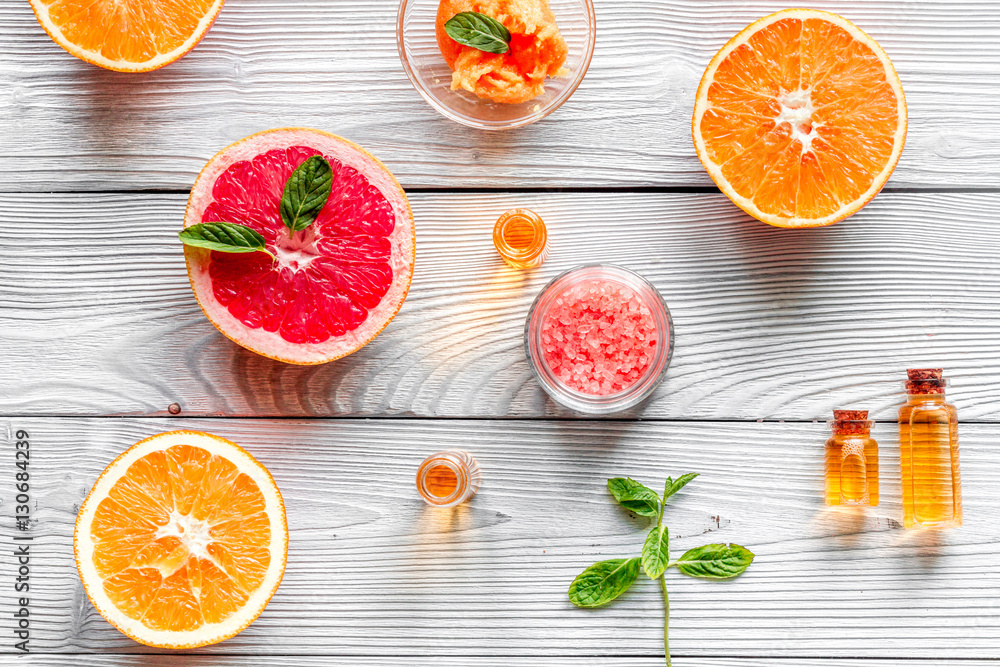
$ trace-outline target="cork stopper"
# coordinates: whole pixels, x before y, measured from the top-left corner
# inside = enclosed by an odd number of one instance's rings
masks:
[[[944,394],[947,382],[943,375],[943,369],[907,369],[907,375],[908,379],[905,384],[906,392],[911,395],[936,394]]]
[[[868,420],[869,411],[865,410],[833,410],[834,419],[828,423],[835,435],[865,435],[869,434],[873,422]]]

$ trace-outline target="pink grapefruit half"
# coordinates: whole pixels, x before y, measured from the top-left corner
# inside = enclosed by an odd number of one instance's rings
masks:
[[[264,236],[268,250],[278,258],[276,262],[264,253],[230,254],[186,245],[184,251],[191,285],[200,307],[220,332],[243,347],[276,360],[296,364],[321,364],[356,352],[382,331],[400,309],[411,284],[415,255],[415,233],[412,213],[403,189],[383,164],[358,146],[335,135],[311,129],[286,128],[254,134],[224,149],[209,161],[196,180],[186,210],[184,227],[204,222],[230,222],[249,226]],[[279,206],[286,180],[298,166],[313,155],[322,155],[333,168],[333,183],[330,197],[313,224],[291,237],[281,218]]]

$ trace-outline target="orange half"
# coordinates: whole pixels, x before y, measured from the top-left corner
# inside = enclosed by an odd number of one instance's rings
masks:
[[[101,474],[79,511],[74,538],[76,564],[87,595],[102,616],[130,638],[147,645],[166,648],[189,648],[219,642],[240,632],[258,617],[281,582],[287,556],[288,533],[282,496],[267,470],[244,450],[228,440],[195,431],[175,431],[143,440],[122,454]]]
[[[839,15],[816,10],[788,9],[760,19],[731,39],[711,61],[698,88],[693,119],[693,138],[698,157],[721,190],[740,208],[766,223],[782,227],[812,227],[832,224],[862,209],[887,182],[902,152],[907,128],[907,111],[902,87],[894,67],[881,47],[860,29]]]
[[[157,69],[175,61],[192,49],[208,31],[222,7],[224,0],[29,0],[40,23],[53,40],[70,53],[85,61],[108,69],[125,72],[138,72]]]

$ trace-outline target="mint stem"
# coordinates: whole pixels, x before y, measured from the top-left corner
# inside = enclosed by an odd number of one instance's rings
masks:
[[[664,628],[663,635],[664,641],[665,661],[666,667],[671,667],[671,660],[669,646],[669,599],[664,574],[659,579],[664,605]]]
[[[669,599],[665,579],[666,568],[659,578],[660,585],[664,604],[664,643],[665,661],[666,667],[671,667],[671,660],[669,646]],[[658,521],[658,526],[662,530],[665,507],[667,500],[667,491],[671,485],[669,479],[665,485],[664,494],[662,499]],[[669,550],[668,552],[668,561],[669,559]]]

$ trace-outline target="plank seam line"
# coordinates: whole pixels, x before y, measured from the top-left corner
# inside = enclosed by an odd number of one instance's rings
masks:
[[[33,414],[0,414],[0,419],[90,419],[113,420],[286,420],[313,421],[335,420],[348,421],[424,421],[525,422],[618,423],[648,422],[654,423],[723,424],[756,424],[825,424],[826,419],[690,419],[655,417],[644,418],[608,417],[551,417],[545,416],[527,417],[505,416],[496,417],[464,416],[351,415],[226,415],[172,414],[139,415]],[[979,425],[994,426],[1000,424],[998,421],[975,420],[960,420],[959,425]],[[873,420],[878,424],[897,424],[896,419]]]
[[[643,186],[581,186],[551,187],[535,186],[513,187],[443,187],[423,186],[403,187],[408,194],[500,195],[505,194],[711,194],[722,194],[716,186],[685,185],[671,186]],[[190,189],[166,188],[149,188],[130,190],[63,190],[41,193],[30,193],[22,191],[0,191],[0,196],[23,196],[29,194],[68,195],[167,195],[189,196]],[[1000,187],[988,187],[910,186],[896,187],[886,186],[880,192],[888,194],[917,194],[921,193],[966,194],[1000,194]]]
[[[391,658],[513,658],[534,658],[538,659],[553,658],[569,658],[573,659],[592,658],[617,659],[656,658],[662,659],[662,653],[612,654],[435,654],[421,653],[381,654],[359,653],[289,653],[189,652],[182,654],[134,651],[128,652],[115,652],[111,651],[91,652],[78,651],[68,652],[32,650],[30,654],[58,656],[91,656],[95,657],[112,656],[124,657],[133,656],[169,656],[173,659],[213,657],[230,657],[251,659],[256,656],[281,657],[366,658],[376,659]],[[671,658],[726,660],[752,660],[789,661],[814,660],[829,661],[897,661],[904,662],[957,661],[1000,662],[1000,658],[952,657],[947,658],[933,657],[913,657],[893,658],[870,656],[837,657],[833,656],[810,656],[806,655],[790,657],[765,655],[695,654],[672,653]],[[21,655],[14,653],[0,652],[0,655]]]

